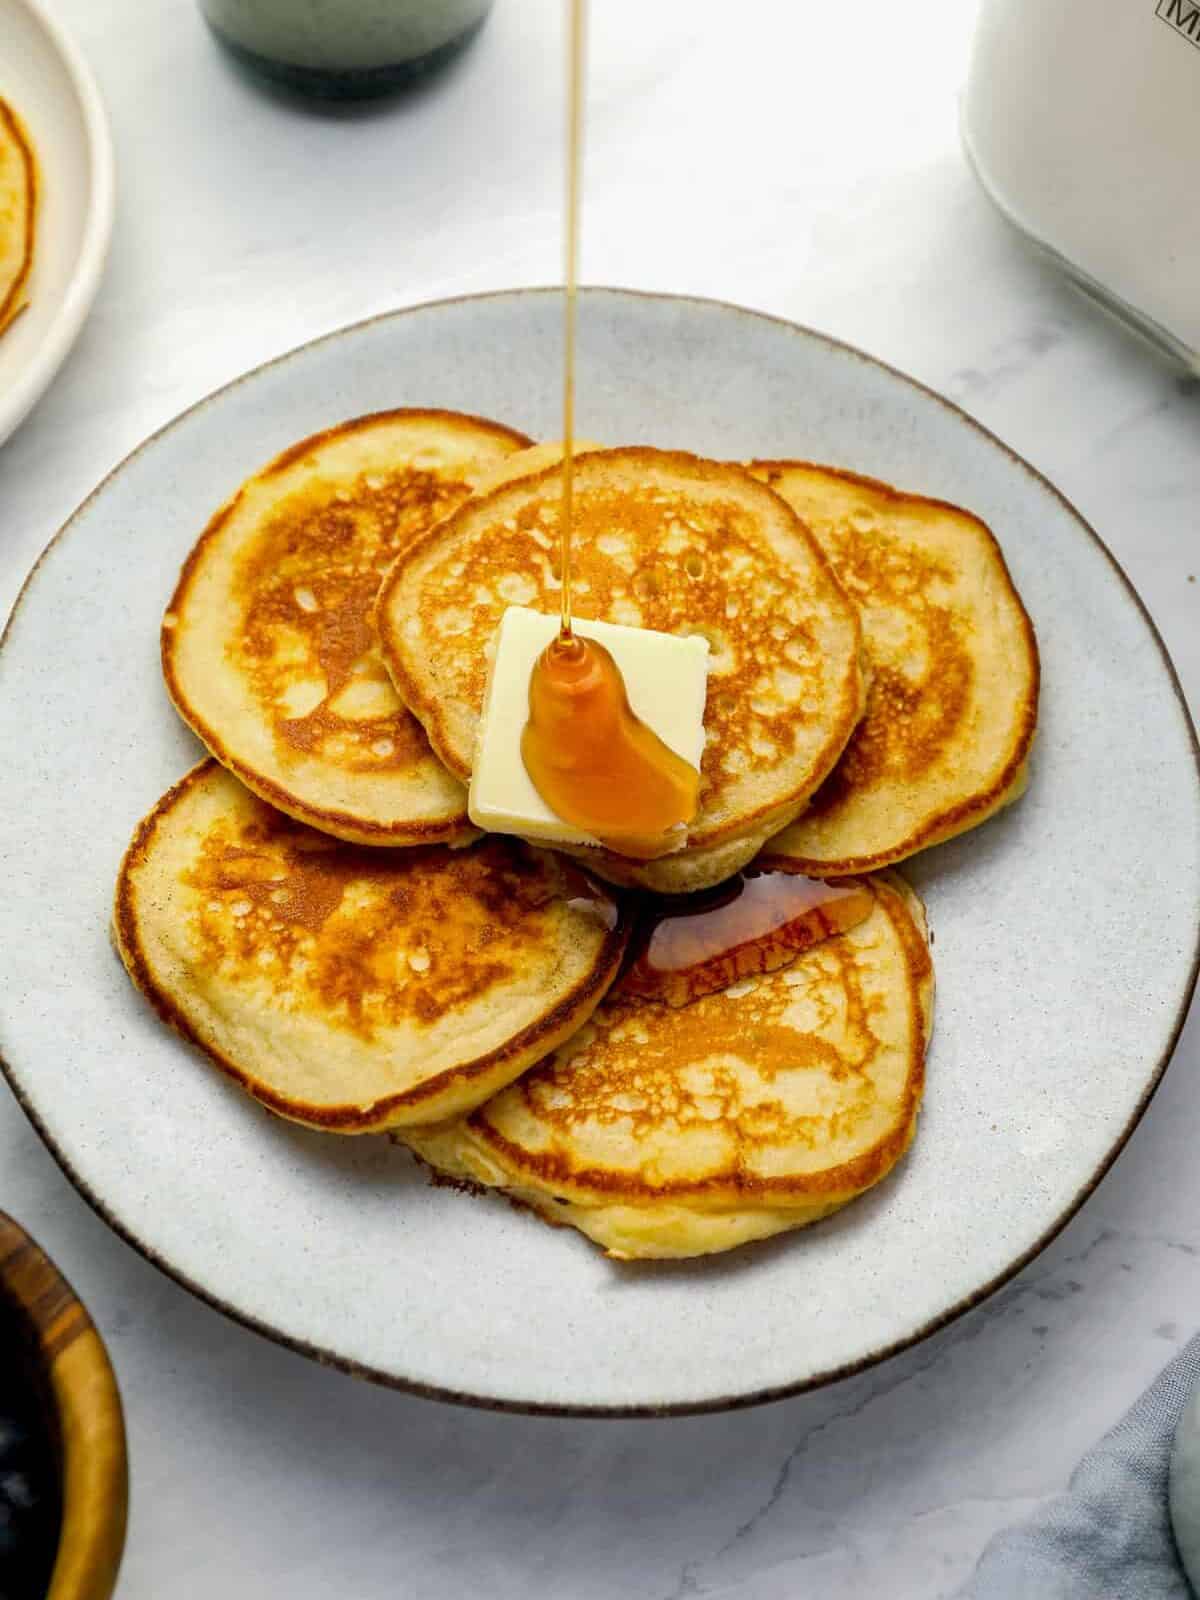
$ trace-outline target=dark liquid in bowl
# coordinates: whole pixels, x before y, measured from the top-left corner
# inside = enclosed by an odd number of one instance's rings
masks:
[[[22,1328],[4,1300],[0,1298],[0,1600],[45,1600],[58,1544],[61,1515],[58,1451],[48,1393],[41,1381]]]

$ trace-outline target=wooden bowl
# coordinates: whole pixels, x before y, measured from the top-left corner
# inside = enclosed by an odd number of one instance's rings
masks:
[[[0,1301],[14,1319],[44,1395],[60,1471],[61,1527],[47,1600],[109,1600],[114,1588],[124,1545],[127,1507],[127,1460],[122,1405],[107,1352],[83,1304],[47,1256],[17,1224],[0,1211]]]

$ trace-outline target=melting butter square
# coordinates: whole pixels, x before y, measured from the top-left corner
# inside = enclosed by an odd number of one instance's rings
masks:
[[[557,633],[560,618],[513,605],[504,613],[497,631],[469,791],[468,810],[472,823],[485,830],[514,834],[552,844],[597,844],[598,840],[564,822],[543,802],[525,768],[520,751],[521,736],[529,715],[529,682],[536,659]],[[706,639],[575,618],[574,630],[608,648],[622,674],[632,710],[678,755],[699,769],[705,741],[703,720],[706,697],[709,647]]]

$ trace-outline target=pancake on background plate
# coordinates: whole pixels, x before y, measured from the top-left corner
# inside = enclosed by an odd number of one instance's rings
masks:
[[[906,1151],[915,1131],[932,1017],[933,975],[921,902],[898,878],[874,878],[875,907],[860,924],[811,948],[782,970],[743,981],[680,1008],[614,993],[555,1055],[472,1113],[436,1127],[406,1127],[396,1135],[437,1171],[468,1185],[499,1189],[553,1223],[573,1225],[617,1258],[675,1258],[713,1253],[813,1222],[846,1204],[882,1179]]]
[[[711,647],[700,807],[679,853],[637,863],[604,848],[574,847],[596,872],[614,881],[669,892],[697,890],[726,878],[753,857],[763,842],[796,816],[835,763],[861,714],[865,699],[860,624],[815,541],[784,501],[740,469],[677,452],[632,448],[587,452],[577,463],[575,479],[575,613],[579,617],[708,638]],[[552,467],[470,500],[399,557],[383,583],[376,612],[383,657],[403,699],[421,721],[435,750],[458,779],[470,778],[494,635],[510,603],[556,614],[559,605],[558,552],[561,469]]]
[[[559,1044],[585,1021],[615,978],[628,934],[628,918],[608,893],[567,860],[496,835],[459,850],[440,845],[386,852],[350,845],[303,826],[259,800],[214,761],[207,759],[168,792],[138,828],[120,870],[113,913],[117,948],[132,978],[163,1019],[196,1044],[264,1106],[286,1117],[331,1132],[358,1133],[454,1115],[477,1105]]]
[[[31,143],[17,115],[4,99],[0,97],[0,334],[27,304],[27,287],[34,257],[38,191],[36,163]]]
[[[1039,658],[1034,631],[993,535],[977,516],[944,502],[898,492],[874,480],[802,462],[755,462],[750,468],[788,501],[818,540],[846,593],[859,608],[872,673],[866,711],[836,767],[799,818],[765,848],[764,858],[784,858],[797,869],[819,876],[855,874],[885,866],[973,827],[1022,794],[1037,717]]]
[[[466,792],[434,756],[418,722],[403,708],[381,663],[370,615],[382,574],[401,550],[472,493],[473,476],[530,444],[524,436],[499,424],[451,412],[412,410],[380,413],[347,422],[297,443],[257,474],[214,516],[188,558],[162,624],[162,663],[168,690],[179,712],[216,757],[258,794],[289,814],[344,839],[376,846],[465,841],[475,836],[466,814]]]

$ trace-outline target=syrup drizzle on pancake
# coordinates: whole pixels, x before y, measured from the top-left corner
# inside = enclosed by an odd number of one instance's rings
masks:
[[[749,868],[711,891],[677,897],[654,897],[643,911],[629,947],[625,969],[614,994],[656,1000],[677,1008],[747,978],[777,971],[818,942],[853,928],[870,914],[875,902],[871,887],[857,880],[828,883],[784,870],[766,871]]]

